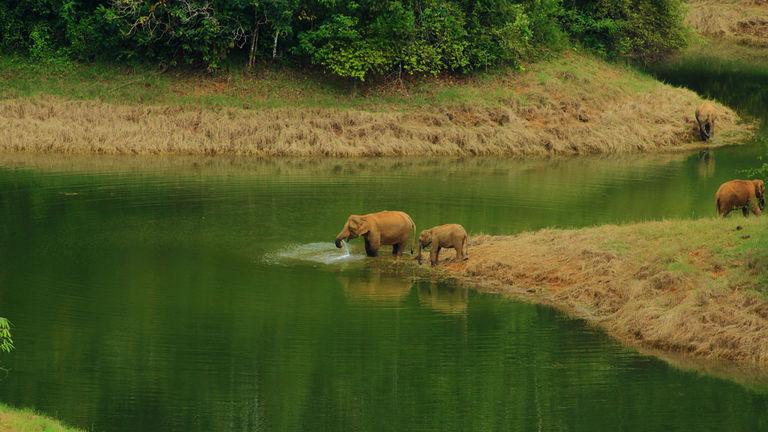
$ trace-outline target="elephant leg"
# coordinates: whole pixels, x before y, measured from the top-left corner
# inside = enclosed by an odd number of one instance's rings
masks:
[[[455,260],[459,262],[464,260],[463,248],[460,242],[459,244],[455,246],[456,253],[456,257]]]
[[[400,257],[402,254],[403,245],[400,243],[395,243],[397,244],[393,244],[393,247],[392,252],[393,256]]]
[[[371,245],[369,241],[366,238],[365,243],[365,248],[367,256],[372,257],[376,257],[378,253],[378,250]]]
[[[744,217],[747,217],[749,212],[747,207],[745,206],[746,207],[742,207],[742,213]]]
[[[439,258],[439,255],[441,247],[436,245],[433,245],[433,247],[430,253],[430,261],[432,266],[436,266],[438,262]]]

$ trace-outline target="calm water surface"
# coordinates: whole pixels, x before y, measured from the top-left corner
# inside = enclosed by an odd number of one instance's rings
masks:
[[[764,136],[748,146],[716,150],[709,159],[686,155],[525,162],[480,160],[437,160],[232,163],[226,160],[161,163],[121,159],[109,168],[3,162],[0,166],[0,314],[12,319],[17,350],[1,359],[10,372],[0,382],[0,402],[28,406],[92,431],[493,431],[497,430],[594,431],[752,431],[768,429],[768,391],[680,370],[626,349],[581,323],[543,307],[519,303],[420,278],[410,266],[392,265],[388,257],[365,261],[360,240],[352,243],[352,257],[342,259],[331,242],[348,214],[396,208],[409,212],[421,228],[448,221],[461,223],[472,233],[508,233],[551,226],[571,227],[667,218],[704,217],[714,215],[713,193],[719,183],[758,163],[757,157],[766,153]]]

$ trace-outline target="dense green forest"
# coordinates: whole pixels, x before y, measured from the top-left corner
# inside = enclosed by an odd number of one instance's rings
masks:
[[[513,67],[574,43],[609,57],[622,57],[637,61],[651,61],[685,44],[682,0],[362,0],[352,1],[330,0],[7,0],[0,3],[0,51],[25,55],[37,61],[107,61],[151,63],[164,67],[185,66],[216,71],[228,61],[239,62],[249,69],[262,62],[279,62],[303,66],[311,64],[334,75],[361,80],[376,76],[433,75],[444,73],[465,73],[502,65]]]

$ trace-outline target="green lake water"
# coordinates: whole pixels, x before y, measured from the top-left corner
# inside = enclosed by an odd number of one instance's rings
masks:
[[[539,161],[437,160],[279,161],[269,162],[116,159],[95,165],[6,162],[0,165],[0,314],[13,320],[16,352],[1,356],[0,402],[34,408],[77,426],[98,431],[768,431],[768,390],[682,370],[624,347],[597,331],[548,308],[516,302],[421,277],[410,266],[392,265],[389,256],[365,260],[360,239],[352,242],[352,255],[344,258],[331,242],[349,214],[396,208],[411,213],[419,229],[444,222],[462,223],[470,233],[511,233],[546,227],[571,227],[671,218],[713,217],[713,193],[723,180],[743,176],[737,171],[756,166],[767,150],[764,132],[751,144],[712,151],[709,159],[689,154]],[[740,107],[756,114],[753,105]]]

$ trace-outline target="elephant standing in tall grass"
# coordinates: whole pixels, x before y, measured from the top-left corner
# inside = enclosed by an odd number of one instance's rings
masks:
[[[714,136],[714,127],[717,116],[716,108],[711,102],[705,101],[696,110],[695,115],[698,126],[700,136],[703,141],[708,141]]]

